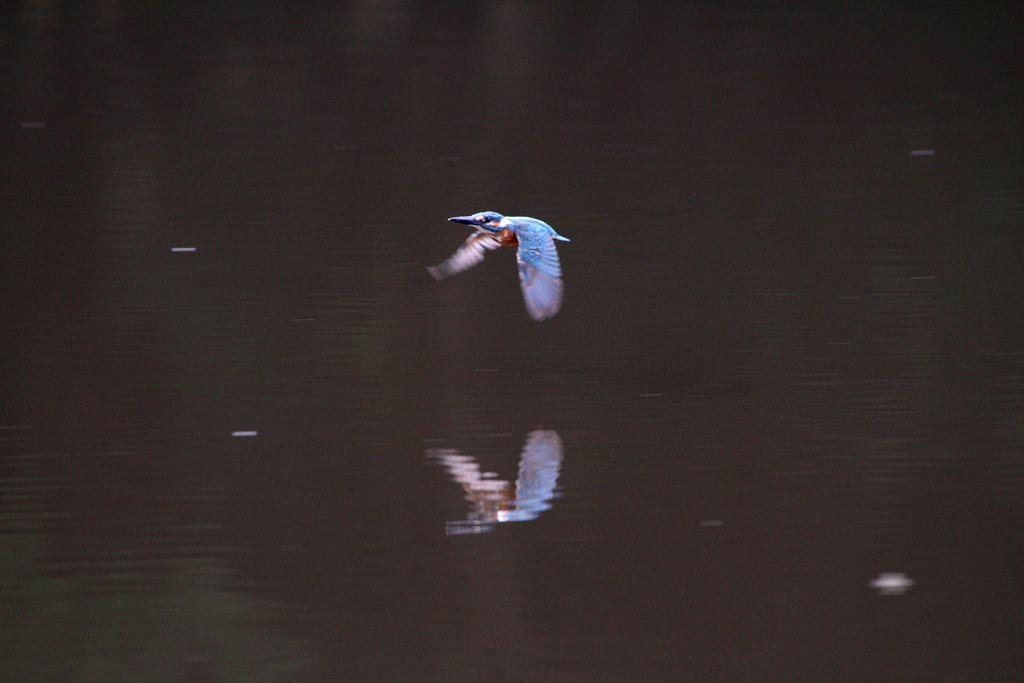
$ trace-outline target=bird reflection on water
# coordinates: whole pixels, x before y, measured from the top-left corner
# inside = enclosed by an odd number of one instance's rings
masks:
[[[555,490],[563,458],[562,441],[555,430],[534,430],[528,434],[520,456],[518,475],[514,488],[510,481],[498,479],[496,474],[481,471],[479,464],[473,456],[462,454],[454,449],[428,449],[427,456],[443,465],[456,483],[461,484],[473,508],[465,520],[446,522],[446,535],[490,532],[498,523],[533,520],[551,507],[550,502],[557,494]]]

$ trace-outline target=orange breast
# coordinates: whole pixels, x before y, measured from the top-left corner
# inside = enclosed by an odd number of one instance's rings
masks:
[[[518,246],[518,241],[516,236],[512,231],[507,228],[505,228],[496,235],[503,246]]]

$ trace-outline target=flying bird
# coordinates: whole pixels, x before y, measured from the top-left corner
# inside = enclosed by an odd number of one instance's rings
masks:
[[[452,217],[449,221],[470,225],[476,230],[446,261],[427,269],[432,276],[439,280],[471,268],[482,261],[486,253],[502,246],[517,246],[517,258],[520,283],[527,312],[536,322],[552,317],[560,310],[563,294],[560,263],[554,240],[569,242],[544,221],[529,217],[507,217],[492,211],[484,211],[473,215]]]

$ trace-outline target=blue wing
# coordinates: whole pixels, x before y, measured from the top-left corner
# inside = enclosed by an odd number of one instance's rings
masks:
[[[554,242],[555,237],[565,240],[545,223],[532,219],[516,219],[516,234],[519,244],[517,255],[521,288],[528,313],[535,320],[539,321],[553,316],[560,310],[563,294],[560,262]]]
[[[563,443],[555,430],[534,430],[529,433],[521,454],[519,470],[516,486],[516,507],[514,520],[510,515],[510,521],[524,521],[536,518],[542,512],[551,508],[550,501],[556,497],[556,486],[563,458]]]

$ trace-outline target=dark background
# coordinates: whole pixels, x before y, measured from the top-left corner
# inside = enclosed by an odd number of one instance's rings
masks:
[[[1024,92],[1020,3],[380,2],[36,2],[15,3],[0,13],[1,408],[0,413],[0,679],[15,681],[745,681],[1009,682],[1024,679],[1024,338],[1021,321],[1024,208]],[[445,536],[445,522],[466,516],[462,490],[425,453],[438,445],[458,449],[510,479],[527,431],[554,429],[565,443],[559,497],[541,518],[473,536]],[[542,218],[574,241],[559,245],[567,289],[562,313],[538,325],[524,313],[510,249],[440,284],[422,268],[447,256],[467,234],[445,218],[487,209]],[[869,583],[883,572],[902,572],[916,583],[903,595],[880,595]]]

